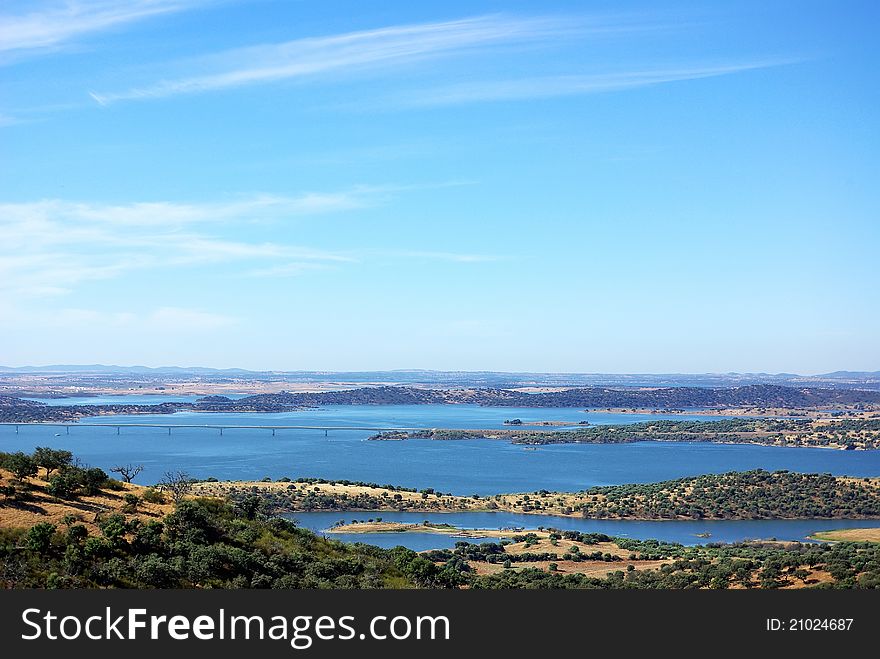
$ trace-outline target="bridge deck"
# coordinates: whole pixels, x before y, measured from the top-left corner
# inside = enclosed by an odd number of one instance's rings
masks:
[[[56,422],[0,422],[0,425],[11,426],[25,426],[70,427],[97,427],[118,428],[135,427],[168,429],[173,428],[231,429],[304,430],[343,430],[366,431],[410,431],[425,430],[425,428],[347,426],[320,426],[298,425],[246,425],[224,424],[183,424],[171,423],[167,424],[147,423],[116,423],[112,422],[104,423]]]

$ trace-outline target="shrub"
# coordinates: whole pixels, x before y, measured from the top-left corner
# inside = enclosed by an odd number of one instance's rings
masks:
[[[128,514],[132,514],[136,513],[139,504],[141,500],[137,495],[130,493],[126,493],[123,497],[125,504],[122,511]]]
[[[28,549],[39,554],[45,553],[50,547],[52,537],[56,530],[56,525],[43,522],[35,525],[28,531],[26,542]]]
[[[165,498],[162,492],[154,488],[149,488],[143,492],[142,497],[143,501],[154,504],[161,504],[165,503]]]
[[[49,495],[61,499],[72,499],[76,498],[80,485],[78,475],[73,469],[69,469],[52,476],[49,480],[46,490]]]

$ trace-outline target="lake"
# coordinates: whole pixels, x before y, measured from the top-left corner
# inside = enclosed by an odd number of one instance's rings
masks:
[[[37,425],[7,426],[0,426],[0,451],[31,450],[38,445],[68,449],[85,462],[106,469],[119,463],[139,463],[147,467],[135,482],[156,483],[168,470],[182,470],[197,478],[245,479],[316,477],[387,483],[418,488],[430,487],[460,495],[546,490],[575,491],[595,485],[658,481],[692,475],[761,468],[860,476],[880,476],[880,451],[838,451],[825,449],[652,442],[610,445],[547,445],[531,451],[502,440],[439,441],[413,440],[391,442],[366,441],[371,431],[339,430],[328,432],[309,430],[278,430],[275,436],[265,429],[227,429],[222,436],[213,428],[176,428],[170,436],[165,428],[123,428],[117,436],[114,423],[275,425],[392,426],[480,428],[502,428],[504,419],[578,421],[586,418],[593,424],[634,422],[660,418],[683,418],[672,415],[619,415],[568,408],[501,408],[435,405],[431,406],[338,406],[275,414],[234,414],[183,412],[172,415],[149,415],[98,417],[87,420],[111,427],[71,427],[69,436],[64,428]],[[686,416],[691,419],[716,417]]]
[[[321,533],[338,521],[366,520],[380,516],[382,520],[409,523],[420,523],[427,520],[433,523],[447,523],[460,528],[474,529],[525,528],[550,527],[563,530],[602,533],[612,536],[636,539],[652,539],[689,545],[723,542],[727,543],[761,539],[773,539],[791,541],[808,541],[808,536],[819,531],[847,528],[880,527],[880,520],[688,520],[650,521],[620,520],[588,520],[577,518],[498,512],[433,513],[395,512],[310,512],[283,515],[305,528]],[[451,548],[463,540],[440,533],[408,533],[325,534],[329,537],[346,542],[361,542],[388,548],[400,545],[419,551],[436,548]],[[472,543],[499,542],[498,538],[474,539],[465,540]],[[710,533],[710,537],[697,537],[702,533]]]

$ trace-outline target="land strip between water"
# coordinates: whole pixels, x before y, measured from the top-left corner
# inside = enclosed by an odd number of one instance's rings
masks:
[[[46,421],[71,421],[88,416],[115,414],[169,414],[184,410],[210,412],[286,412],[331,405],[474,405],[496,407],[619,409],[686,410],[690,409],[723,410],[800,410],[805,412],[834,411],[857,414],[880,409],[880,392],[852,389],[797,388],[774,385],[751,385],[739,387],[714,389],[694,387],[637,388],[581,387],[532,393],[511,389],[476,388],[432,389],[403,386],[376,386],[334,391],[264,393],[233,399],[220,395],[205,396],[194,402],[167,402],[156,404],[50,405],[13,395],[0,395],[0,421],[15,422]]]
[[[270,508],[279,512],[337,511],[388,512],[506,512],[602,519],[660,520],[689,519],[839,519],[880,518],[880,479],[836,477],[825,474],[802,474],[786,471],[754,470],[684,478],[656,483],[593,487],[579,492],[552,492],[543,490],[527,493],[459,496],[438,492],[431,488],[419,490],[390,485],[303,478],[296,481],[202,481],[194,484],[194,494],[238,500],[254,496],[261,498]]]

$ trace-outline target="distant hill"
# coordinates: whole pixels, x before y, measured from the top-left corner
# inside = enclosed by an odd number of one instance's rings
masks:
[[[385,386],[316,393],[286,393],[254,395],[232,401],[200,401],[194,407],[198,409],[236,411],[276,411],[307,406],[340,405],[410,405],[433,404],[471,404],[487,406],[522,407],[644,408],[659,409],[748,407],[771,407],[794,408],[872,403],[880,403],[880,392],[842,389],[797,388],[774,385],[749,385],[732,388],[679,387],[652,389],[589,387],[531,394],[503,389],[429,389]]]
[[[196,375],[200,374],[245,375],[259,374],[259,372],[236,368],[222,369],[203,367],[190,367],[168,366],[158,367],[136,366],[124,366],[94,364],[90,365],[60,365],[26,366],[16,367],[0,366],[0,373],[29,373],[40,374],[44,373],[73,374],[167,374],[182,375],[191,374]]]
[[[417,369],[366,371],[257,371],[239,368],[224,368],[167,366],[157,367],[90,364],[86,365],[55,365],[14,367],[0,366],[0,375],[33,374],[66,374],[91,378],[95,376],[143,378],[153,379],[174,378],[230,379],[241,378],[263,381],[416,384],[431,386],[508,388],[526,386],[613,387],[733,387],[755,384],[768,384],[836,388],[862,388],[880,390],[880,371],[843,371],[814,375],[801,375],[788,373],[618,374],[588,373],[544,373],[477,371],[448,371]]]

